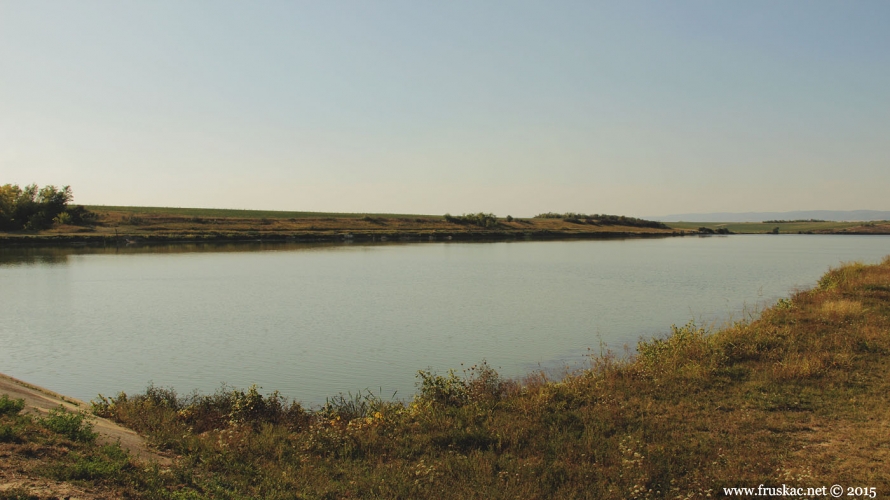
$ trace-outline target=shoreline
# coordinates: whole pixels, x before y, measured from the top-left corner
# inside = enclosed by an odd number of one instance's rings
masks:
[[[109,247],[134,245],[207,243],[211,244],[250,243],[333,243],[356,242],[416,242],[479,241],[548,241],[590,239],[660,238],[691,236],[699,235],[691,232],[658,232],[608,231],[586,232],[543,231],[525,232],[448,232],[430,233],[426,232],[332,233],[255,233],[229,234],[205,233],[189,235],[147,234],[110,236],[104,235],[0,235],[0,246],[13,247]]]
[[[39,231],[16,231],[0,232],[0,247],[113,247],[137,244],[217,243],[224,244],[247,242],[280,243],[478,241],[540,241],[752,234],[839,234],[863,235],[890,234],[890,223],[823,222],[753,223],[664,223],[620,216],[583,216],[567,213],[565,217],[501,218],[488,214],[451,216],[380,214],[338,214],[166,208],[160,207],[89,207],[93,216],[87,225],[58,225]]]
[[[476,242],[603,240],[690,237],[751,236],[766,233],[747,233],[713,234],[685,231],[655,232],[611,231],[583,232],[551,231],[519,232],[478,232],[425,233],[421,232],[341,233],[298,233],[276,234],[253,233],[231,234],[206,233],[187,235],[163,234],[146,234],[110,236],[104,235],[0,234],[0,248],[97,248],[130,247],[177,244],[249,244],[253,243],[274,244],[305,243],[409,243]],[[809,235],[884,236],[889,234],[863,231],[835,231],[827,232],[789,233]]]

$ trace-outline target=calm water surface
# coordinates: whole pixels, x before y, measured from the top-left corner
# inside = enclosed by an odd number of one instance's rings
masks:
[[[843,261],[877,262],[890,252],[890,238],[879,236],[748,235],[727,237],[500,243],[438,243],[378,245],[229,247],[240,251],[197,251],[194,247],[106,250],[0,250],[0,371],[88,401],[98,393],[139,392],[150,382],[187,393],[194,389],[212,393],[224,382],[243,389],[254,383],[307,403],[321,403],[330,395],[367,389],[407,399],[413,393],[417,369],[459,370],[484,359],[508,377],[576,363],[603,342],[617,352],[641,338],[664,334],[672,323],[681,324],[693,319],[701,323],[738,319],[798,288],[812,286],[825,271]]]

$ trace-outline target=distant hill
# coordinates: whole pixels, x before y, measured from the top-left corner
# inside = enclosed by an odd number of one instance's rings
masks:
[[[811,211],[769,212],[756,212],[734,213],[723,212],[719,213],[692,213],[650,217],[644,217],[646,219],[664,222],[758,222],[773,220],[806,220],[813,219],[831,221],[867,221],[890,220],[890,211],[859,210],[847,211],[813,210]]]

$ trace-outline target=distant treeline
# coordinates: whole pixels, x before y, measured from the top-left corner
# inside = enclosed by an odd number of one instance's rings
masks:
[[[55,223],[76,225],[94,221],[97,215],[81,206],[68,207],[68,203],[74,198],[69,186],[64,186],[60,188],[50,185],[40,188],[35,184],[28,185],[23,189],[17,185],[7,184],[0,187],[0,230],[37,230],[49,227]]]
[[[768,220],[761,222],[767,224],[784,223],[795,223],[818,222],[828,222],[827,220],[819,219],[796,219],[794,220]]]
[[[498,219],[494,214],[481,212],[474,214],[466,214],[459,216],[453,216],[448,213],[444,214],[443,218],[448,222],[464,225],[469,224],[476,225],[482,227],[495,227],[498,223]],[[508,220],[512,220],[512,217],[508,216]]]
[[[729,229],[724,227],[722,228],[714,229],[703,226],[698,228],[698,231],[703,234],[733,234]]]
[[[562,214],[558,213],[549,212],[536,215],[535,218],[556,219],[561,219],[566,222],[577,223],[581,223],[610,226],[615,225],[637,227],[642,227],[664,229],[670,228],[662,222],[641,219],[632,217],[601,214],[587,214],[567,212]]]

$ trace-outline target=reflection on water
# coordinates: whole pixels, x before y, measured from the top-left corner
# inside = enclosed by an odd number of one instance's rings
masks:
[[[63,264],[68,262],[68,257],[71,253],[71,249],[56,249],[16,248],[12,249],[8,248],[0,248],[0,266],[31,265],[40,264],[44,265]]]
[[[507,376],[520,376],[539,367],[553,367],[579,358],[602,343],[619,352],[643,336],[665,334],[672,323],[721,321],[813,283],[828,267],[850,260],[876,261],[890,252],[890,238],[878,236],[753,235],[727,237],[538,242],[377,244],[240,243],[0,250],[0,371],[81,398],[142,390],[150,381],[186,392],[196,388],[209,393],[225,382],[242,388],[254,383],[312,404],[341,392],[369,389],[410,398],[418,369],[457,370],[485,359]]]
[[[268,251],[316,251],[336,246],[353,245],[380,245],[384,243],[371,242],[363,243],[341,242],[304,243],[282,242],[230,242],[228,243],[204,243],[122,244],[118,246],[99,246],[35,247],[12,247],[0,248],[0,265],[61,264],[68,262],[68,257],[76,255],[113,255],[162,254],[171,254],[205,252],[245,252]]]

